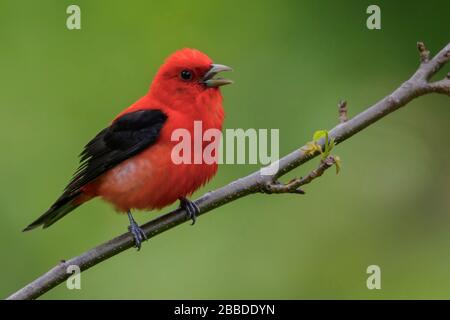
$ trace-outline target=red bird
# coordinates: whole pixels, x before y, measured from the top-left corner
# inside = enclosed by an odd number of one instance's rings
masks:
[[[172,149],[179,142],[171,140],[172,132],[179,128],[187,129],[193,138],[194,121],[201,121],[203,132],[212,128],[221,130],[224,116],[220,86],[232,83],[229,79],[214,78],[216,74],[222,71],[231,71],[230,67],[213,63],[209,57],[198,50],[186,48],[178,51],[168,57],[157,73],[147,94],[118,115],[109,126],[96,135],[85,147],[80,156],[80,165],[64,192],[44,214],[23,230],[28,231],[39,226],[48,227],[82,204],[96,197],[100,197],[114,206],[117,211],[127,213],[130,221],[129,231],[133,234],[136,246],[139,250],[142,242],[147,238],[133,218],[131,209],[149,210],[162,208],[178,200],[194,223],[199,209],[195,204],[186,198],[213,177],[217,170],[217,163],[207,164],[174,164],[171,158]]]

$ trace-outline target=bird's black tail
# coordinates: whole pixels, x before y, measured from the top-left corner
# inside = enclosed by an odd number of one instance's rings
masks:
[[[26,227],[23,231],[28,231],[33,229],[42,225],[44,229],[51,225],[82,204],[82,203],[76,201],[81,192],[77,192],[69,195],[64,194],[41,216],[36,220]]]

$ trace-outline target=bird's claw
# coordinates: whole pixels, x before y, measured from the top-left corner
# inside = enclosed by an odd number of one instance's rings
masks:
[[[200,213],[200,208],[193,202],[186,198],[180,198],[180,207],[186,211],[188,219],[192,220],[191,226],[195,224],[197,215]]]
[[[134,238],[135,246],[137,249],[137,251],[139,251],[141,247],[142,243],[148,239],[145,233],[142,228],[139,227],[139,226],[132,217],[130,212],[129,214],[130,222],[130,224],[128,228],[129,232],[131,232]]]
[[[147,236],[146,236],[144,231],[136,224],[135,224],[128,226],[128,229],[133,235],[135,243],[135,246],[139,252],[142,242],[147,240]]]

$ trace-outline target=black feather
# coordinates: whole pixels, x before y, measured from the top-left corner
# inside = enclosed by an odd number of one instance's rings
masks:
[[[91,182],[110,169],[127,159],[137,154],[150,146],[156,142],[167,117],[161,110],[155,109],[150,110],[141,110],[126,114],[117,119],[108,127],[104,129],[91,140],[85,147],[80,156],[80,164],[73,177],[58,200],[54,203],[48,211],[27,227],[24,231],[30,230],[40,225],[49,226],[77,207],[73,202],[80,193],[80,188]]]

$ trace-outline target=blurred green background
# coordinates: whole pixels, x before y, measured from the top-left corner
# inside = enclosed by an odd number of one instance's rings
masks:
[[[77,155],[86,142],[118,113],[145,93],[157,69],[167,55],[183,47],[195,47],[209,54],[215,61],[233,66],[235,85],[224,88],[226,116],[225,128],[280,128],[281,154],[286,154],[310,140],[314,130],[334,127],[337,121],[337,101],[348,99],[350,115],[354,115],[388,94],[411,75],[418,65],[416,41],[423,40],[434,54],[450,40],[449,1],[376,1],[381,8],[382,29],[373,31],[366,29],[366,9],[373,1],[74,1],[22,1],[0,0],[0,139],[1,147],[0,168],[1,251],[0,296],[5,297],[46,271],[60,260],[70,258],[127,230],[127,217],[116,215],[110,206],[97,200],[83,206],[47,230],[21,233],[22,229],[44,211],[55,200],[77,166]],[[450,98],[431,94],[418,99],[339,146],[335,151],[343,160],[343,171],[337,177],[332,170],[306,188],[307,195],[254,195],[229,204],[201,217],[195,227],[185,224],[149,241],[140,252],[129,250],[82,274],[82,290],[68,290],[64,284],[45,295],[45,299],[156,298],[197,299],[218,298],[293,299],[302,298],[450,298],[450,152],[446,147],[450,114]],[[255,165],[222,165],[216,178],[196,196],[258,169]],[[70,3],[81,6],[82,30],[66,30],[66,8]],[[380,265],[382,274],[382,290],[366,289],[366,268],[373,264]],[[137,220],[142,223],[162,213],[136,213]],[[304,174],[318,163],[314,161],[286,177]]]

